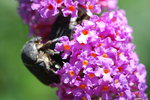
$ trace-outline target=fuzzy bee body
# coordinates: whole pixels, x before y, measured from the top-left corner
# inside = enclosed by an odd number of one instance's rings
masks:
[[[59,81],[59,76],[55,74],[55,71],[60,68],[60,65],[55,61],[51,58],[51,56],[55,56],[54,52],[52,55],[46,53],[46,48],[45,51],[40,49],[44,46],[43,45],[41,42],[40,44],[41,38],[37,37],[38,38],[34,38],[28,41],[24,46],[22,50],[22,55],[21,53],[22,60],[24,64],[31,72],[32,73],[43,83],[47,85],[49,85],[55,83],[59,83],[60,79]]]
[[[30,71],[33,74],[43,83],[47,85],[51,85],[51,84],[55,83],[59,84],[60,80],[60,77],[54,73],[63,66],[63,62],[69,62],[70,57],[64,60],[61,57],[61,53],[59,52],[54,52],[55,44],[56,43],[58,42],[58,38],[62,36],[68,36],[71,40],[72,38],[73,31],[75,27],[75,26],[77,23],[81,23],[87,16],[85,13],[81,13],[79,18],[72,19],[71,16],[65,17],[61,14],[58,16],[52,27],[52,32],[51,32],[49,37],[47,38],[50,40],[45,43],[41,43],[42,39],[41,37],[35,37],[28,41],[24,46],[22,50],[21,57],[24,64]]]

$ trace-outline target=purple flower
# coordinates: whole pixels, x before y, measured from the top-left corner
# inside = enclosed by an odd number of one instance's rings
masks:
[[[59,10],[60,12],[61,10],[65,17],[66,16],[71,15],[73,17],[77,17],[78,11],[79,9],[86,10],[87,15],[91,16],[95,14],[95,13],[99,14],[100,13],[102,9],[108,9],[112,10],[116,8],[117,0],[74,0],[76,1],[68,0],[36,0],[32,1],[29,2],[31,2],[31,6],[32,10],[34,10],[38,12],[43,18],[46,18],[50,16],[57,16],[55,15],[59,14]]]
[[[98,4],[100,4],[103,10],[104,9],[109,9],[110,10],[118,8],[117,7],[118,0],[97,0]]]
[[[101,11],[100,6],[102,5],[96,4],[96,0],[90,0],[88,1],[87,1],[86,5],[87,15],[91,16],[95,13],[99,14]]]
[[[47,18],[42,18],[39,12],[36,10],[31,9],[31,7],[33,3],[33,1],[29,0],[20,0],[19,11],[20,16],[22,17],[24,21],[29,27],[30,32],[29,35],[39,36],[43,37],[43,41],[46,41],[51,32],[52,24],[55,22],[56,16],[54,17],[55,16],[51,16]],[[41,2],[38,0],[36,0],[36,2]]]
[[[43,18],[47,18],[48,17],[57,15],[59,12],[57,8],[57,3],[53,1],[55,0],[43,0],[45,1],[41,0],[43,1],[39,0],[38,0],[34,1],[34,2],[31,6],[31,7],[33,10],[37,10],[41,15]]]
[[[142,98],[146,100],[146,95],[144,92],[147,87],[145,79],[146,77],[146,71],[143,65],[139,63],[138,57],[134,51],[134,45],[130,43],[132,39],[132,31],[128,24],[123,10],[114,11],[103,13],[101,17],[95,15],[91,16],[90,20],[84,20],[81,24],[76,26],[74,32],[73,38],[74,39],[70,40],[66,37],[61,37],[60,42],[56,44],[56,51],[63,51],[62,56],[66,54],[68,58],[70,55],[70,60],[68,63],[64,63],[64,66],[56,73],[61,76],[61,80],[60,89],[61,87],[65,88],[64,92],[68,95],[72,96],[72,100],[91,100],[95,98],[110,99],[120,100],[123,99],[127,99],[131,100],[137,98]],[[69,45],[69,56],[67,52],[68,50],[62,48],[65,44]],[[64,93],[58,95],[62,97]],[[130,31],[127,31],[128,27]]]
[[[138,55],[134,51],[135,47],[132,41],[132,34],[133,30],[128,24],[125,14],[124,10],[117,10],[117,4],[118,0],[19,0],[19,13],[23,20],[28,25],[30,30],[30,34],[42,37],[43,41],[47,41],[51,34],[52,28],[58,15],[62,13],[64,17],[70,16],[72,18],[79,18],[78,14],[82,13],[86,13],[89,18],[76,25],[74,29],[71,30],[73,34],[71,40],[68,36],[63,36],[59,38],[59,42],[56,43],[55,47],[55,51],[61,52],[61,57],[63,60],[68,59],[70,60],[67,62],[63,62],[63,66],[55,72],[60,76],[60,84],[53,84],[54,87],[58,87],[57,94],[60,100],[95,100],[101,99],[108,100],[133,100],[139,98],[143,100],[147,100],[147,96],[144,91],[147,89],[146,80],[146,70],[144,65],[139,63]]]
[[[73,17],[77,17],[78,9],[77,8],[78,2],[77,1],[73,2],[72,0],[65,0],[64,2],[65,8],[62,9],[62,13],[63,13],[65,17],[71,15]]]

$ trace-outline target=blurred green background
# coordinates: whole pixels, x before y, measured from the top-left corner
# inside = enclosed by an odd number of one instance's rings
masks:
[[[21,49],[25,42],[29,39],[27,36],[28,31],[27,26],[23,24],[21,18],[18,16],[17,11],[17,0],[0,0],[0,100],[57,100],[57,98],[55,93],[56,89],[53,89],[46,86],[40,83],[24,66],[20,58]],[[119,8],[124,9],[125,9],[129,23],[134,29],[134,42],[136,45],[136,52],[139,54],[140,62],[146,65],[147,69],[147,82],[150,88],[150,55],[149,51],[150,47],[150,8],[149,3],[150,5],[150,0],[120,0],[119,3]],[[150,91],[148,88],[147,91],[148,95],[150,95]]]

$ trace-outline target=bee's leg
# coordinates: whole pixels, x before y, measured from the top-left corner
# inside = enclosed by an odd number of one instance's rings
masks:
[[[46,69],[51,70],[54,72],[61,68],[63,65],[63,60],[61,58],[61,53],[56,51],[54,51],[55,44],[58,42],[59,42],[59,38],[57,38],[55,39],[47,41],[44,45],[43,43],[43,46],[39,48],[39,52],[42,51],[46,54],[47,58],[47,59],[44,60],[44,61],[46,65],[45,64],[46,68]],[[43,57],[43,55],[40,56]]]
[[[63,65],[63,61],[61,57],[61,53],[59,52],[54,51],[54,50],[48,49],[46,52],[48,58],[50,58],[48,59],[52,61],[49,62],[51,66],[49,67],[52,69],[56,71],[56,70],[60,69]]]
[[[52,49],[52,51],[55,47],[55,43],[59,42],[59,38],[55,38],[57,39],[50,40],[43,44],[41,44],[43,45],[38,47],[39,52],[41,50],[42,51],[46,51],[48,49]]]
[[[59,84],[60,80],[59,76],[55,74],[55,70],[51,69],[51,67],[53,63],[50,64],[48,63],[54,60],[48,58],[47,54],[44,51],[40,50],[39,52],[39,47],[42,47],[42,44],[40,44],[40,40],[42,39],[34,38],[33,39],[29,40],[24,46],[22,50],[22,51],[21,55],[22,59],[23,62],[26,67],[27,68],[29,69],[31,73],[35,75],[40,81],[46,85],[49,85],[55,83]]]
[[[77,17],[73,18],[71,18],[70,21],[69,27],[71,30],[75,29],[75,27],[77,24],[76,19],[77,21]]]

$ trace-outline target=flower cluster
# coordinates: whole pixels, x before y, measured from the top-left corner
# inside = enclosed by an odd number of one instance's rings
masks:
[[[33,10],[37,10],[41,15],[42,17],[46,18],[50,16],[54,16],[58,14],[60,13],[58,12],[62,12],[64,16],[67,16],[71,14],[72,17],[77,17],[78,15],[78,10],[80,10],[81,9],[86,11],[89,16],[93,15],[93,13],[95,13],[99,14],[101,12],[101,8],[104,9],[102,8],[109,9],[115,9],[117,5],[117,0],[34,0],[34,1],[31,7],[32,7]]]
[[[117,4],[118,0],[98,0],[99,5],[100,4],[102,9],[106,9],[110,10],[115,9],[117,8]]]
[[[30,31],[30,35],[38,36],[42,37],[47,40],[50,35],[53,23],[54,23],[57,17],[62,12],[65,17],[70,15],[73,17],[77,17],[78,15],[78,10],[82,10],[84,11],[86,10],[88,15],[90,16],[94,14],[92,13],[100,13],[101,11],[101,9],[113,9],[117,8],[117,0],[74,0],[76,1],[70,0],[19,0],[19,8],[18,8],[20,16],[21,16],[24,21],[29,27]]]
[[[39,36],[44,38],[48,38],[49,34],[50,35],[53,23],[54,23],[56,18],[58,17],[56,16],[55,16],[48,18],[42,18],[40,14],[35,10],[32,9],[31,6],[33,2],[32,0],[19,0],[19,4],[20,4],[18,9],[19,11],[20,16],[21,16],[24,21],[24,23],[25,23],[29,26],[30,32],[29,36],[30,35]]]
[[[57,43],[55,50],[63,52],[61,57],[64,59],[70,58],[69,62],[64,63],[64,65],[61,69],[57,71],[57,74],[61,76],[61,83],[62,84],[58,85],[59,89],[57,93],[61,100],[91,100],[95,99],[102,98],[102,100],[133,100],[136,98],[142,98],[142,100],[146,100],[147,96],[144,92],[147,87],[145,79],[146,77],[146,72],[145,68],[143,64],[139,64],[139,61],[137,55],[134,51],[134,46],[131,42],[132,38],[132,34],[131,36],[132,31],[131,27],[128,26],[124,10],[117,10],[119,11],[114,11],[103,13],[101,17],[95,16],[97,15],[92,16],[89,20],[84,20],[81,25],[77,25],[72,40],[69,40],[68,37],[64,36],[60,38],[60,43]]]
[[[72,34],[72,36],[63,36],[59,37],[59,43],[56,43],[54,52],[60,52],[62,61],[67,61],[69,62],[64,62],[62,67],[54,73],[60,76],[60,84],[53,84],[58,87],[57,95],[58,95],[60,100],[118,100],[131,100],[138,99],[147,100],[147,95],[144,93],[147,87],[146,82],[146,73],[145,66],[139,63],[139,60],[137,55],[134,51],[135,46],[132,42],[132,28],[129,26],[123,10],[118,10],[117,4],[118,0],[19,0],[19,13],[23,20],[29,27],[31,35],[38,36],[42,37],[42,39],[48,41],[52,34],[52,30],[56,30],[56,34],[61,31],[66,32],[71,32],[68,34]],[[67,28],[61,27],[56,23],[58,17],[59,19],[61,14],[65,19],[70,18],[69,24]],[[81,22],[78,22],[78,18],[79,20],[83,12],[87,18],[81,18]],[[70,27],[73,19],[76,27]],[[57,22],[61,23],[63,19]],[[58,31],[55,27],[59,27]],[[64,35],[68,33],[60,33]],[[54,31],[52,35],[55,35]]]

